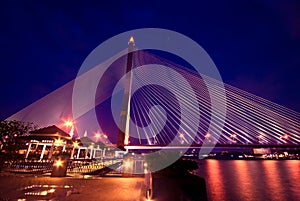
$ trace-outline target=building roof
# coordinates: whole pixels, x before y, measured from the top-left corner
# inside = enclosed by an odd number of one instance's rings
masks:
[[[99,145],[99,147],[103,148],[104,146],[105,148],[105,144],[99,141],[100,142],[95,142],[89,138],[87,137],[82,137],[81,139],[80,137],[80,142],[81,142],[83,146],[87,147],[91,145],[92,144],[96,146]]]
[[[80,137],[80,142],[81,142],[83,146],[87,147],[91,145],[92,144],[94,144],[94,141],[87,137],[82,137],[81,139]]]
[[[67,133],[56,126],[54,125],[46,127],[31,131],[29,133],[27,136],[46,136],[66,138],[71,138],[71,136]]]

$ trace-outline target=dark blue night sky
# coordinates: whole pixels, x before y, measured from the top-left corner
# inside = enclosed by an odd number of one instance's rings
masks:
[[[102,42],[115,35],[132,29],[152,27],[170,29],[181,33],[193,39],[205,49],[214,61],[218,68],[223,79],[227,83],[300,112],[300,81],[299,77],[300,69],[300,1],[255,0],[241,1],[211,1],[203,3],[199,1],[182,1],[178,2],[162,1],[149,1],[101,3],[101,1],[84,2],[72,1],[20,1],[9,1],[0,3],[0,21],[1,25],[0,38],[1,62],[0,85],[1,89],[0,108],[0,118],[6,118],[42,97],[76,77],[77,72],[87,55]]]

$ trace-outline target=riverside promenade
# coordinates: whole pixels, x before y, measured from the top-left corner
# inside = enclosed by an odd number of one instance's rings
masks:
[[[118,200],[127,201],[145,201],[145,192],[144,177],[85,177],[81,176],[75,177],[61,177],[39,176],[25,174],[14,174],[0,173],[0,200],[24,200],[28,201],[41,200],[46,200],[59,201],[63,200],[68,201],[79,201],[83,200],[96,201],[114,201]]]
[[[19,201],[36,201],[40,200],[63,201],[79,201],[83,200],[94,201],[146,201],[146,189],[144,177],[94,177],[81,175],[70,177],[52,177],[48,176],[25,174],[20,174],[0,173],[0,200]],[[185,175],[162,172],[161,171],[153,175],[153,197],[152,201],[167,201],[171,200],[175,201],[188,200],[207,200],[205,184],[205,180],[192,175]]]

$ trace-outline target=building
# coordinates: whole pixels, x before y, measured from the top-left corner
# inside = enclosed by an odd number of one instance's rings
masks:
[[[72,154],[71,153],[73,146],[73,141],[70,135],[64,131],[54,125],[32,131],[29,132],[29,133],[22,136],[20,138],[26,141],[28,145],[27,151],[26,152],[25,159],[47,160],[51,160],[54,156],[64,153],[68,154]]]

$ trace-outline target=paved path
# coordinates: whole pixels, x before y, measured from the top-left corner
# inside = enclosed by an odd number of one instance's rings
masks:
[[[47,200],[45,199],[72,201],[124,201],[145,201],[145,193],[144,178],[138,177],[128,178],[118,177],[88,178],[90,179],[63,177],[64,178],[42,177],[38,177],[27,175],[2,175],[0,177],[0,200],[16,200],[22,198],[26,198],[26,201],[35,200]],[[32,195],[38,193],[45,194],[48,190],[48,195]],[[51,189],[55,189],[55,192],[51,193]],[[23,189],[26,187],[30,187],[32,188]]]

